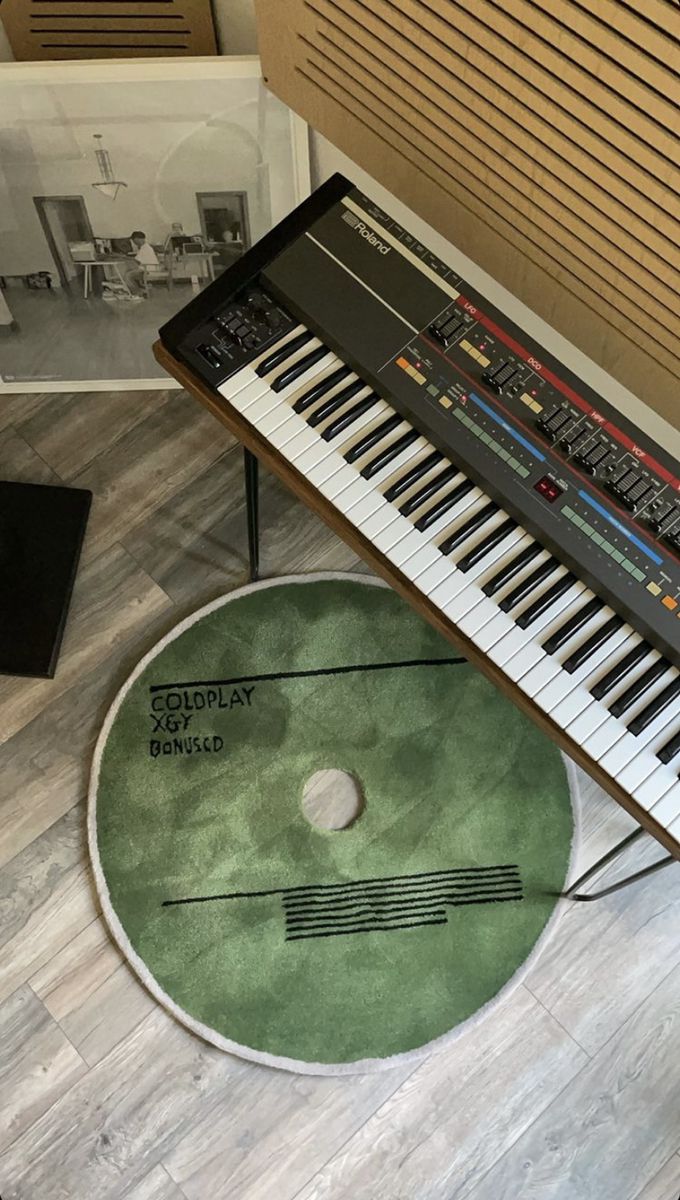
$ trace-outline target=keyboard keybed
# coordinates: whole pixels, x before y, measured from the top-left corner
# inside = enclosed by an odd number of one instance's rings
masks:
[[[608,605],[450,461],[302,324],[296,326],[219,386],[220,394],[458,629],[639,804],[680,842],[680,672]]]

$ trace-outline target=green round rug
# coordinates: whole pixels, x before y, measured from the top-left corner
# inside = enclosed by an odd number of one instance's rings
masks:
[[[111,706],[97,745],[90,788],[89,837],[95,876],[105,915],[117,941],[146,986],[181,1021],[210,1042],[254,1060],[303,1072],[334,1074],[386,1068],[445,1043],[491,1008],[522,974],[553,919],[569,866],[573,829],[573,777],[553,743],[387,586],[359,576],[318,575],[280,579],[240,589],[202,609],[168,634],[140,663]],[[334,768],[350,773],[360,787],[364,808],[348,827],[332,831],[311,825],[301,803],[306,782],[318,771]]]

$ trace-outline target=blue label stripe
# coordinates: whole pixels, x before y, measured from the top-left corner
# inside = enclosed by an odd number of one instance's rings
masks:
[[[487,404],[474,393],[469,393],[470,398],[486,413],[491,417],[494,422],[500,426],[514,438],[519,443],[532,454],[533,457],[542,462],[546,462],[546,456],[539,451],[529,440],[525,438],[489,405]]]
[[[604,507],[586,492],[581,489],[578,494],[582,499],[594,509],[609,523],[626,536],[627,539],[634,544],[649,558],[658,565],[662,564],[664,559],[649,549],[647,545],[618,520]]]

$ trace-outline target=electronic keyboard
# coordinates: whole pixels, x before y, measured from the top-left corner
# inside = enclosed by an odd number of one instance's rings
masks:
[[[432,623],[450,638],[678,858],[680,843],[680,464],[479,294],[457,273],[343,177],[334,176],[161,329],[156,358],[306,500]]]

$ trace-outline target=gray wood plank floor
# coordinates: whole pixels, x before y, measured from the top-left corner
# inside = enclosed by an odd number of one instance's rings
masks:
[[[141,655],[185,614],[246,580],[246,555],[239,448],[213,420],[181,392],[0,397],[0,477],[46,482],[64,481],[93,489],[95,501],[58,673],[54,681],[0,679],[0,1197],[7,1200],[442,1200],[677,1200],[680,1192],[680,870],[674,867],[594,906],[570,906],[532,972],[489,1018],[434,1058],[377,1076],[319,1079],[276,1072],[222,1054],[187,1033],[149,998],[109,940],[93,893],[84,840],[84,801],[92,745],[112,695]],[[269,575],[325,569],[365,569],[344,545],[270,477],[262,477],[262,568]],[[585,777],[580,862],[585,866],[632,827],[631,821]],[[651,860],[658,851],[647,842],[628,856],[635,865]]]

